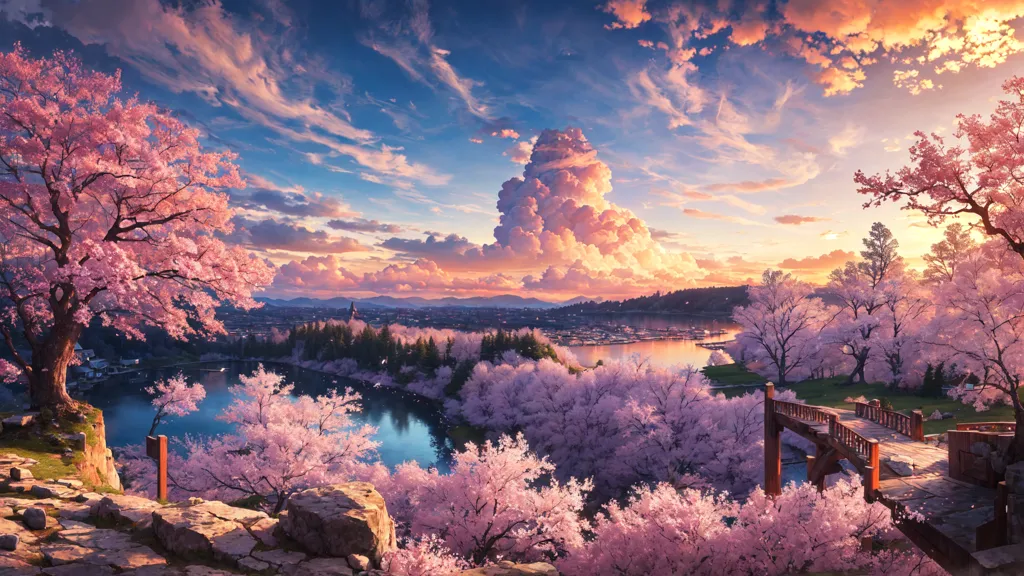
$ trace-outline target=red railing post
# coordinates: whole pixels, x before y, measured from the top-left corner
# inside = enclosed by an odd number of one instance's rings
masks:
[[[864,477],[865,499],[870,502],[873,502],[875,498],[875,492],[880,488],[879,469],[879,442],[875,439],[867,439],[867,465],[864,472]]]
[[[924,440],[924,433],[923,428],[924,418],[922,410],[914,410],[911,414],[911,438],[916,441],[923,442]]]
[[[764,419],[765,434],[764,439],[764,466],[765,470],[764,491],[768,496],[780,496],[782,491],[781,480],[781,431],[775,416],[774,399],[775,391],[774,384],[770,382],[765,384],[764,404],[765,408]]]
[[[168,453],[167,449],[168,443],[166,435],[160,435],[155,437],[151,436],[146,436],[146,447],[147,455],[155,460],[157,464],[157,499],[160,501],[166,501],[168,496],[167,473]]]

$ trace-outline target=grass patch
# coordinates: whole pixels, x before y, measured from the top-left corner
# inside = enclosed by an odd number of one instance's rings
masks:
[[[714,384],[721,385],[751,385],[764,384],[766,381],[763,377],[746,369],[738,364],[729,364],[717,366],[707,366],[702,369],[703,374]]]
[[[64,449],[70,447],[70,442],[62,437],[66,434],[85,433],[87,445],[95,445],[99,440],[96,435],[95,426],[102,414],[98,409],[83,404],[84,421],[76,421],[69,418],[61,418],[58,422],[59,428],[50,426],[51,415],[45,412],[39,416],[34,424],[26,428],[6,431],[0,439],[0,453],[13,453],[21,457],[30,458],[38,462],[29,469],[36,479],[51,480],[63,478],[75,478],[79,476],[78,466],[84,459],[83,451],[75,449],[72,456],[64,456]],[[55,442],[48,438],[52,434],[60,440]]]
[[[955,428],[957,423],[963,423],[987,421],[1014,421],[1013,407],[1007,406],[998,406],[983,412],[977,412],[970,406],[948,397],[926,397],[887,388],[882,383],[844,385],[845,377],[838,377],[828,379],[810,380],[790,385],[786,388],[794,391],[800,399],[809,404],[853,410],[856,406],[844,400],[848,397],[864,396],[868,400],[886,398],[893,404],[893,409],[908,415],[914,410],[921,410],[925,417],[924,428],[925,435],[939,433]],[[935,410],[953,413],[955,418],[933,421],[927,419]]]
[[[925,417],[924,434],[936,434],[955,428],[957,423],[997,421],[1014,422],[1013,407],[1000,405],[983,412],[977,412],[970,406],[948,397],[924,397],[911,393],[888,388],[881,383],[845,385],[846,375],[831,378],[808,380],[787,385],[786,389],[794,391],[799,399],[813,405],[853,410],[856,406],[845,399],[863,396],[869,400],[887,398],[892,404],[894,410],[908,414],[914,410],[921,410]],[[703,368],[703,372],[715,385],[739,385],[762,384],[767,380],[736,364]],[[955,414],[953,419],[932,421],[926,419],[936,410]],[[737,396],[749,392],[750,388],[727,388],[720,391],[728,397]]]

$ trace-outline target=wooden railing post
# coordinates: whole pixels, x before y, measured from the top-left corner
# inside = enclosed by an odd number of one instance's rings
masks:
[[[166,501],[168,496],[167,474],[168,454],[167,448],[168,444],[167,438],[164,434],[155,437],[151,436],[146,436],[146,447],[147,455],[156,461],[157,465],[157,499],[160,501]]]
[[[764,439],[764,466],[765,470],[764,489],[765,493],[770,496],[777,496],[782,494],[781,477],[781,431],[775,416],[774,401],[775,389],[773,383],[769,382],[765,385],[764,408],[765,406],[764,421],[765,434]]]
[[[923,429],[924,417],[922,410],[913,410],[911,413],[911,439],[915,441],[924,442],[924,433]]]
[[[879,444],[877,439],[868,439],[867,461],[867,465],[864,471],[864,479],[865,499],[870,502],[873,502],[875,498],[875,492],[879,489],[880,485],[879,473],[880,469],[879,455]]]

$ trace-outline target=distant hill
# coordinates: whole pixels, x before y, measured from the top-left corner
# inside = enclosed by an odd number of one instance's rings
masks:
[[[579,302],[560,308],[557,312],[574,313],[617,313],[634,312],[657,313],[672,313],[724,317],[730,316],[734,307],[748,304],[749,300],[746,286],[718,287],[685,289],[663,294],[659,292],[650,296],[645,296],[618,301],[590,302]]]
[[[325,299],[302,297],[291,299],[282,299],[258,297],[257,300],[270,306],[289,307],[345,308],[353,301],[360,308],[417,308],[440,307],[493,308],[521,308],[552,309],[582,302],[600,302],[604,299],[593,299],[582,296],[563,302],[551,302],[533,298],[528,298],[515,295],[500,295],[488,297],[471,297],[463,298],[449,297],[434,299],[419,297],[376,296],[365,298],[353,298],[341,296]]]

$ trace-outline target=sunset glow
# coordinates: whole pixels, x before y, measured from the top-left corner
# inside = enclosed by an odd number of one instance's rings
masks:
[[[234,229],[223,238],[265,258],[278,269],[266,296],[406,295],[443,296],[522,294],[554,301],[583,296],[613,298],[687,287],[757,282],[765,267],[779,268],[816,284],[856,254],[873,221],[891,228],[911,268],[923,268],[922,256],[943,234],[917,213],[901,212],[896,205],[865,209],[852,175],[858,169],[877,174],[906,165],[916,129],[954,139],[956,113],[988,115],[994,109],[1002,82],[1024,63],[1017,34],[1024,8],[1020,0],[911,0],[671,2],[636,0],[519,3],[433,2],[235,2],[206,0],[179,7],[153,0],[0,0],[0,50],[10,50],[17,41],[33,56],[71,49],[88,68],[121,73],[125,90],[166,109],[200,133],[204,147],[235,151],[247,187],[230,191]]]

